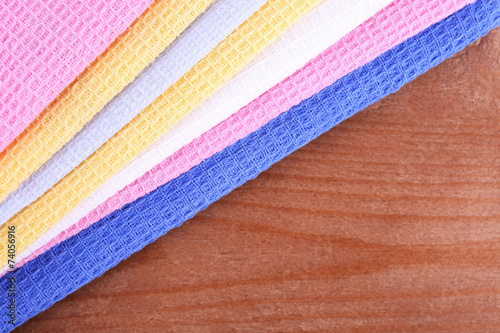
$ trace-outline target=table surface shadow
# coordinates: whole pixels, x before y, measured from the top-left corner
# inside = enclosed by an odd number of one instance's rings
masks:
[[[392,94],[329,131],[201,212],[195,217],[21,326],[15,332],[313,332],[500,332],[500,29],[496,29],[461,52]]]

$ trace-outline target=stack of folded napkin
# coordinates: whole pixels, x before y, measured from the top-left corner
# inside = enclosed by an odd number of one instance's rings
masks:
[[[223,196],[337,124],[396,90],[500,25],[500,0],[136,0],[132,1],[0,0],[0,286],[1,331],[11,330],[100,275]],[[15,286],[15,298],[8,292]]]

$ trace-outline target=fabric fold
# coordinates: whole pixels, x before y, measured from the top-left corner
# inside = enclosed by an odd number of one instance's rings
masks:
[[[210,6],[165,50],[126,87],[97,114],[61,149],[36,171],[0,204],[0,225],[6,222],[19,211],[33,202],[89,156],[152,102],[172,84],[179,79],[191,68],[259,8],[264,4],[267,0],[217,0]]]
[[[405,84],[452,55],[500,24],[500,3],[496,0],[478,0],[451,16],[391,49],[275,118],[262,127],[196,166],[173,180],[111,214],[74,236],[59,244],[14,272],[0,279],[0,286],[5,291],[9,286],[9,275],[15,274],[19,292],[17,326],[90,281],[154,240],[246,181],[253,178],[274,163],[350,116],[398,89]],[[4,317],[7,310],[7,298],[2,298],[0,304]],[[3,330],[13,328],[4,321],[0,324]]]
[[[0,227],[0,237],[7,237],[8,226],[15,226],[18,231],[16,240],[18,252],[22,252],[40,236],[44,233],[130,160],[152,143],[183,116],[188,113],[231,77],[289,26],[319,2],[319,0],[270,0],[232,33],[174,84],[94,153],[37,200]],[[0,244],[0,258],[7,260],[7,244]]]
[[[210,4],[213,0],[156,0],[129,28],[112,43],[106,51],[93,62],[67,87],[36,118],[0,155],[0,201],[3,200],[65,144],[120,91],[129,83],[152,61]]]
[[[88,3],[77,1],[57,0],[49,2],[37,0],[28,1],[10,0],[0,0],[0,153],[8,146],[62,90],[116,39],[118,35],[124,32],[141,13],[150,5],[153,0],[124,1],[124,0],[95,1]]]

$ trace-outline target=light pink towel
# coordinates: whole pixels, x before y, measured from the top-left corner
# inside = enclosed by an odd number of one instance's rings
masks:
[[[128,28],[132,23],[149,5],[154,0],[0,0],[0,152],[35,119],[40,112],[99,55],[103,52],[114,39]]]
[[[369,20],[318,56],[285,80],[272,88],[223,122],[182,148],[171,156],[110,198],[78,222],[56,236],[49,242],[16,265],[18,267],[54,246],[91,225],[120,207],[152,191],[195,166],[204,160],[264,125],[270,120],[318,92],[350,72],[372,60],[391,48],[457,11],[474,0],[397,0]],[[323,68],[325,63],[331,64],[328,69]],[[289,91],[301,91],[293,96]],[[293,86],[302,88],[300,89],[288,89]],[[309,75],[314,72],[318,75]]]

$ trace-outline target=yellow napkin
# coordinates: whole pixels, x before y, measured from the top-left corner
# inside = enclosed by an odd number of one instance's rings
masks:
[[[103,54],[90,64],[88,68],[51,103],[0,155],[0,201],[4,199],[64,145],[98,112],[118,93],[129,83],[175,39],[213,0],[156,0],[124,33],[117,38]]]
[[[180,79],[94,153],[35,202],[20,212],[0,228],[0,239],[6,239],[8,226],[16,225],[17,253],[22,251],[89,195],[118,170],[139,153],[156,140],[184,115],[200,104],[202,100],[211,94],[269,44],[283,31],[321,0],[270,0],[208,54]],[[5,244],[0,243],[0,254],[6,263],[7,252]]]

